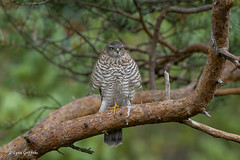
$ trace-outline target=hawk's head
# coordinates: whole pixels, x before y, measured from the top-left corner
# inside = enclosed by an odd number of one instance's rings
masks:
[[[108,55],[112,57],[117,57],[115,58],[123,56],[125,52],[123,44],[119,41],[115,40],[117,41],[114,41],[108,44],[106,50],[107,48],[107,51]]]

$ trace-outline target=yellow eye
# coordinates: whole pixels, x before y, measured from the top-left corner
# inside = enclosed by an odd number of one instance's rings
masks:
[[[111,50],[114,50],[112,49],[114,48],[110,47]]]

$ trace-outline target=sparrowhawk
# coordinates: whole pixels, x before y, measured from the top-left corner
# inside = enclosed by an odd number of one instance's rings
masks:
[[[101,97],[101,106],[98,112],[102,112],[110,108],[114,108],[114,115],[116,107],[126,106],[130,105],[133,98],[134,98],[135,88],[141,88],[141,78],[138,67],[135,61],[131,57],[128,51],[125,50],[123,44],[119,41],[114,41],[109,43],[101,54],[99,58],[94,67],[92,74],[92,84],[93,82],[92,88],[93,90],[99,88]],[[122,143],[122,128],[114,131],[110,132],[104,134],[104,142],[110,146],[116,146]]]

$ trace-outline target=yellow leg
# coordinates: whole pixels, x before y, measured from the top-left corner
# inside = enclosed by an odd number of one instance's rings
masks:
[[[112,107],[107,107],[110,109],[114,109],[114,116],[116,112],[116,108],[120,108],[119,107],[115,101],[115,105]]]

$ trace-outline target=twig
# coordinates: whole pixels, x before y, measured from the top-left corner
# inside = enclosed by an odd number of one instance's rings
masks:
[[[140,53],[149,54],[149,51],[147,50],[142,49],[138,47],[131,46],[127,45],[125,45],[125,48],[131,51],[135,51]]]
[[[139,21],[141,23],[144,30],[147,34],[149,37],[153,38],[153,36],[149,29],[147,27],[143,18],[142,11],[138,4],[137,0],[134,0],[134,3],[137,9],[139,16],[138,22]]]
[[[154,33],[153,35],[147,27],[145,22],[143,18],[142,11],[141,7],[139,7],[137,0],[134,0],[134,3],[136,7],[139,14],[139,20],[142,25],[144,30],[147,34],[149,37],[153,39],[154,37]],[[158,37],[157,35],[156,39],[157,37],[157,42],[165,46],[171,50],[172,52],[176,53],[177,51],[177,49],[169,43],[163,39]],[[162,12],[162,13],[158,18],[157,23],[160,23],[155,25],[156,26],[155,28],[156,30],[158,25],[160,26],[162,22],[162,21],[167,13],[169,11],[165,8]]]
[[[211,116],[206,110],[205,108],[201,113],[205,115],[209,118],[211,118]]]
[[[211,5],[206,5],[194,8],[179,8],[171,7],[167,10],[170,12],[173,12],[186,14],[197,13],[204,11],[210,10],[212,9],[212,5],[210,4]]]
[[[79,147],[72,144],[68,147],[72,147],[71,148],[85,153],[92,154],[95,152],[91,150],[91,148],[88,149]]]
[[[47,0],[40,2],[32,1],[34,2],[16,2],[15,0],[11,2],[9,3],[11,3],[19,5],[42,5],[46,4],[51,0]]]
[[[164,73],[165,81],[165,100],[171,99],[170,98],[170,85],[169,78],[169,74],[166,70]]]
[[[83,38],[86,43],[89,44],[89,45],[93,50],[95,53],[99,53],[96,48],[86,37],[87,36],[85,36],[76,28],[75,27],[67,18],[62,15],[59,14],[59,16],[65,20],[76,33],[82,38]]]
[[[75,57],[79,57],[83,58],[81,57],[92,58],[98,58],[98,56],[96,55],[90,54],[78,53],[74,53],[73,50],[69,50],[65,48],[60,45],[58,45],[56,41],[53,41],[47,38],[37,38],[40,40],[46,42],[51,45],[52,45],[57,48],[61,51],[61,55],[66,54],[70,54],[70,55]],[[54,53],[53,51],[48,50],[49,52]]]
[[[120,14],[121,15],[136,21],[139,21],[139,19],[135,17],[130,14],[119,9],[120,8],[114,9],[105,7],[102,5],[101,5],[94,3],[87,2],[81,1],[76,1],[77,4],[82,5],[86,5],[92,7],[98,8],[102,10],[111,12]]]
[[[190,119],[182,121],[184,124],[189,126],[195,129],[200,130],[216,138],[222,138],[228,140],[234,141],[238,143],[240,143],[240,135],[230,133],[216,129],[201,123],[195,121]]]
[[[229,60],[233,63],[234,63],[236,67],[240,69],[240,67],[239,58],[229,52],[228,52],[226,48],[221,48],[217,51],[219,51],[219,53],[221,53],[225,58]]]
[[[31,112],[25,116],[20,118],[20,119],[9,125],[4,129],[9,129],[13,127],[22,121],[30,117],[36,113],[41,110],[50,109],[58,109],[58,107],[53,107],[43,106],[41,107],[36,109]]]
[[[48,97],[54,101],[60,108],[62,105],[58,100],[51,95],[50,94],[42,93],[33,92],[26,90],[22,91],[21,93],[26,96],[32,96],[30,97],[37,96],[44,96]]]

